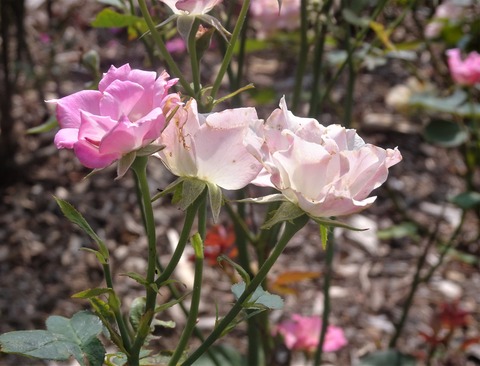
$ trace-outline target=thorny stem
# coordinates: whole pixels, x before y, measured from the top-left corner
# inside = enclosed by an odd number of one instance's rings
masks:
[[[143,212],[143,216],[148,243],[148,256],[146,281],[149,285],[146,288],[146,300],[144,317],[147,317],[146,323],[149,326],[153,318],[154,308],[155,310],[157,291],[149,284],[154,284],[155,279],[156,259],[157,255],[156,248],[156,232],[153,211],[146,172],[148,157],[137,157],[131,167],[138,182],[139,202]],[[136,335],[129,357],[129,366],[137,366],[139,362],[139,354],[142,347],[148,334],[139,330]]]
[[[182,73],[168,51],[163,40],[156,27],[151,17],[146,4],[145,0],[138,0],[139,6],[143,16],[152,36],[154,41],[158,48],[162,56],[165,60],[175,77],[179,78],[180,83],[185,90],[188,95],[194,96],[195,92],[194,91],[188,82],[184,77]]]
[[[323,292],[324,297],[323,304],[322,325],[320,334],[319,339],[319,343],[315,354],[314,363],[315,366],[320,365],[322,361],[323,347],[326,337],[328,326],[328,322],[330,310],[330,285],[332,274],[332,265],[334,253],[334,238],[333,233],[334,229],[330,227],[328,234],[328,239],[326,245],[326,266],[324,276],[324,288]]]
[[[242,309],[244,303],[263,281],[274,264],[290,240],[308,221],[308,216],[304,215],[286,224],[284,232],[282,236],[269,257],[262,266],[257,274],[246,288],[243,294],[238,299],[235,304],[228,313],[217,325],[210,335],[201,346],[188,357],[182,365],[185,366],[192,365],[217,339],[221,337],[226,328],[231,324]]]
[[[230,42],[228,46],[221,65],[211,91],[211,96],[214,100],[219,89],[225,73],[228,67],[233,56],[234,48],[244,24],[250,4],[250,0],[244,0],[242,6],[241,10],[236,23]]]
[[[389,343],[389,348],[395,348],[397,342],[400,336],[406,321],[408,314],[413,303],[413,299],[420,284],[428,282],[435,271],[442,263],[446,254],[452,247],[456,238],[460,232],[463,226],[466,214],[466,211],[463,211],[461,219],[454,232],[451,236],[440,255],[438,262],[429,271],[423,278],[421,275],[421,270],[422,270],[431,247],[436,241],[435,239],[437,230],[434,230],[431,235],[423,252],[418,261],[412,284],[410,287],[410,291],[404,304],[402,314],[399,321],[395,326],[395,332]]]
[[[168,364],[170,366],[175,366],[182,356],[192,333],[194,331],[197,320],[202,285],[203,271],[203,262],[204,258],[203,247],[203,242],[199,234],[195,234],[192,238],[192,243],[195,253],[195,267],[193,291],[189,315],[188,315],[186,324],[175,350]]]

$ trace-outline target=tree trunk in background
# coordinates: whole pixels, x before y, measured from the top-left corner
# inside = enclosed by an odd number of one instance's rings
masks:
[[[14,121],[12,115],[12,98],[15,91],[15,63],[19,61],[26,45],[24,30],[25,0],[0,0],[0,35],[1,39],[0,62],[0,166],[0,183],[10,180],[15,169],[14,157],[17,147],[17,141],[14,130]]]

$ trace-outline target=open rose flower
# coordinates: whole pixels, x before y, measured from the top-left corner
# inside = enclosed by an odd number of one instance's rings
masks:
[[[289,200],[314,217],[325,217],[349,215],[364,209],[373,203],[377,197],[369,197],[370,193],[384,183],[388,175],[388,168],[401,161],[402,157],[398,149],[384,149],[364,142],[353,129],[346,129],[339,125],[323,126],[314,119],[296,117],[288,110],[284,98],[280,103],[280,108],[274,111],[267,120],[264,127],[265,145],[260,149],[248,148],[264,164],[265,170],[256,180],[255,184],[275,187]]]
[[[480,83],[480,55],[476,52],[472,52],[464,59],[462,59],[461,53],[460,49],[451,49],[447,51],[448,60],[448,64],[451,75],[454,81],[459,84],[464,85],[471,86]]]
[[[176,94],[168,94],[169,88],[176,83],[176,79],[168,79],[169,75],[165,71],[158,78],[155,72],[132,69],[127,63],[119,68],[112,66],[99,83],[98,91],[90,90],[81,91],[57,100],[51,100],[57,105],[56,113],[59,124],[61,128],[55,137],[55,145],[59,148],[73,149],[80,162],[88,168],[103,168],[125,155],[148,145],[158,138],[165,126],[165,108],[171,103],[166,103],[172,98],[179,99]]]
[[[300,351],[310,353],[315,352],[318,346],[322,323],[321,317],[315,316],[304,316],[297,314],[292,314],[291,319],[285,321],[281,323],[274,329],[274,333],[282,336],[287,348],[293,351]],[[323,348],[323,352],[333,352],[338,350],[346,345],[347,341],[341,328],[333,326],[328,326]]]
[[[258,174],[263,167],[246,149],[246,142],[259,149],[263,141],[251,130],[262,125],[254,108],[241,108],[225,110],[221,112],[204,115],[198,113],[196,101],[192,98],[186,105],[178,110],[162,134],[160,142],[166,146],[158,155],[169,170],[175,175],[182,177],[192,177],[211,183],[228,190],[234,190],[242,188],[251,182]]]

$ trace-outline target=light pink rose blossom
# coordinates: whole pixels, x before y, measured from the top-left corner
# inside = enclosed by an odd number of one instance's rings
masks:
[[[247,150],[245,146],[247,139],[250,145],[260,148],[263,142],[252,130],[261,126],[262,121],[258,119],[255,108],[241,108],[225,110],[221,112],[204,115],[198,113],[196,101],[192,99],[183,107],[178,110],[162,134],[159,142],[167,146],[157,154],[169,170],[175,175],[182,177],[194,177],[217,185],[225,189],[233,190],[242,188],[251,182],[263,167]]]
[[[469,53],[465,59],[462,59],[461,51],[457,48],[458,49],[451,49],[447,51],[448,63],[449,69],[452,77],[455,82],[462,85],[474,85],[480,82],[480,54],[476,52]]]
[[[289,30],[299,29],[300,25],[300,0],[283,0],[280,10],[278,0],[256,0],[251,2],[250,9],[252,17],[252,23],[257,32],[257,38],[265,38],[270,36],[280,29]]]
[[[279,190],[289,200],[314,217],[326,217],[347,215],[361,211],[373,203],[377,197],[368,197],[371,192],[385,182],[390,167],[401,161],[402,157],[398,149],[384,149],[364,142],[353,129],[347,129],[339,125],[322,126],[316,119],[295,117],[287,108],[284,98],[282,98],[279,109],[275,110],[267,120],[264,127],[265,145],[260,149],[248,148],[264,165],[265,169],[253,183],[262,186],[272,186]]]
[[[301,351],[309,353],[315,352],[318,346],[322,323],[321,317],[315,316],[304,316],[297,314],[293,314],[290,319],[279,324],[274,330],[274,334],[281,334],[287,348],[294,351]],[[338,350],[343,347],[348,343],[341,328],[329,325],[327,329],[326,335],[323,346],[323,352],[333,352]]]
[[[176,79],[168,79],[169,75],[164,71],[158,79],[155,72],[132,69],[127,64],[117,68],[112,66],[99,83],[98,91],[94,90],[87,90],[78,92],[60,99],[49,101],[57,104],[56,115],[61,128],[55,136],[55,145],[59,148],[73,149],[80,162],[88,168],[101,168],[106,167],[126,154],[146,146],[158,138],[165,125],[164,108],[170,97],[167,93],[170,87],[176,83]]]
[[[174,14],[183,15],[189,15],[191,16],[205,14],[212,10],[213,7],[220,3],[223,0],[160,0],[164,3],[170,7]]]
[[[424,33],[426,38],[435,38],[439,36],[442,30],[449,22],[457,20],[461,18],[463,14],[463,7],[457,4],[450,1],[447,1],[437,6],[435,13],[431,22],[426,25]]]

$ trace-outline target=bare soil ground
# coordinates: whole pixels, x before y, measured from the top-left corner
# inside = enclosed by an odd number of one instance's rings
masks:
[[[53,195],[72,203],[107,242],[112,254],[119,294],[126,296],[125,306],[142,293],[139,285],[120,274],[132,271],[144,272],[146,247],[131,176],[115,181],[115,169],[110,169],[84,180],[88,173],[69,151],[57,151],[53,144],[54,131],[39,135],[26,135],[25,130],[43,122],[48,114],[43,100],[63,96],[82,89],[90,77],[79,61],[83,52],[93,48],[100,52],[103,71],[112,63],[118,66],[127,61],[134,67],[143,67],[145,63],[143,47],[139,42],[128,41],[125,33],[91,29],[89,23],[99,6],[86,1],[62,1],[53,3],[53,18],[49,18],[44,3],[31,3],[26,19],[27,39],[33,63],[18,63],[19,70],[14,97],[15,135],[19,145],[14,161],[16,169],[0,180],[0,333],[23,329],[43,329],[46,316],[53,314],[68,316],[89,305],[69,297],[76,292],[103,285],[101,270],[93,255],[79,249],[90,244],[88,238],[64,218],[55,204]],[[377,191],[378,199],[372,208],[349,219],[352,224],[371,228],[367,232],[355,233],[337,230],[332,293],[333,308],[330,322],[344,329],[349,343],[344,349],[326,356],[327,363],[333,365],[353,365],[361,356],[377,349],[386,348],[406,297],[419,256],[429,239],[424,235],[420,241],[409,237],[379,240],[376,232],[402,222],[411,217],[432,231],[438,223],[439,236],[445,240],[450,236],[461,213],[446,200],[464,189],[460,176],[465,169],[458,152],[435,147],[425,142],[420,134],[424,120],[417,114],[401,115],[385,106],[384,96],[392,86],[405,80],[407,75],[399,63],[393,61],[370,72],[363,71],[357,79],[353,125],[366,141],[385,147],[399,147],[405,160],[392,169],[388,184]],[[455,335],[453,344],[458,344],[464,336],[479,336],[480,315],[479,268],[479,243],[465,244],[476,234],[478,221],[469,216],[454,253],[449,255],[428,284],[420,286],[398,348],[421,358],[428,350],[420,331],[428,331],[441,303],[459,300],[462,308],[471,312],[469,327]],[[292,241],[275,267],[271,278],[285,270],[324,271],[324,257],[316,226],[308,225]],[[220,304],[220,314],[225,313],[232,301],[229,278],[219,267],[208,267],[199,324],[208,332],[214,321],[214,303]],[[252,58],[247,77],[259,87],[271,83],[279,99],[288,88],[290,77],[288,60],[272,61],[275,53]],[[182,225],[182,212],[165,200],[155,204],[159,247],[162,262],[167,263],[175,235]],[[286,296],[283,313],[321,314],[322,308],[322,276],[317,279],[299,284],[299,296]],[[450,352],[438,365],[479,365],[480,352],[473,346],[468,351]],[[344,89],[340,87],[333,94],[332,106],[320,118],[323,123],[340,122]],[[172,178],[157,160],[150,165],[151,189],[163,188]],[[43,365],[48,363],[0,355],[0,365]],[[222,341],[244,347],[245,331],[241,327]],[[188,286],[191,265],[186,261],[175,275]],[[433,247],[426,260],[429,267],[438,261],[438,248]],[[175,339],[174,335],[160,339],[157,346],[173,347]],[[259,110],[264,119],[276,107],[274,102]],[[183,320],[176,309],[167,313],[181,325]],[[277,321],[282,314],[273,312],[272,321]],[[44,34],[50,38],[41,44]]]

